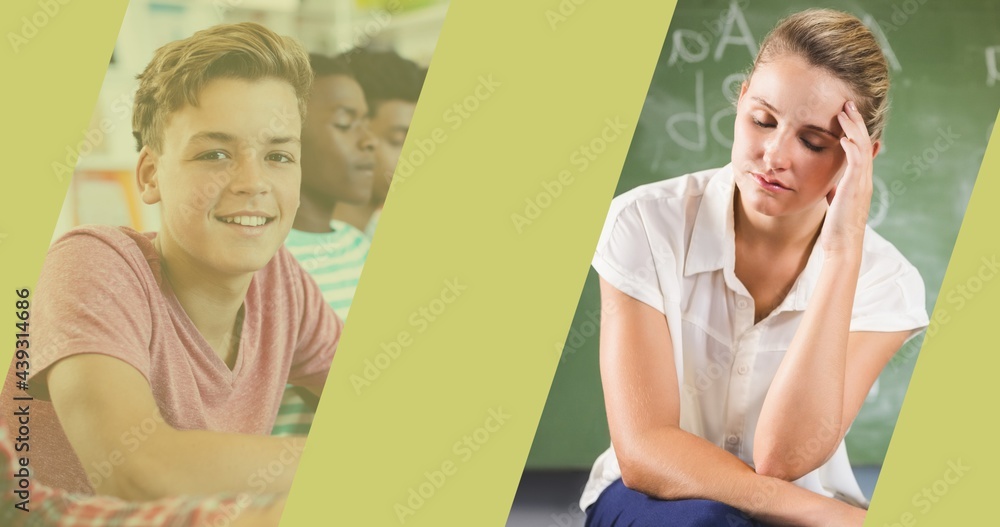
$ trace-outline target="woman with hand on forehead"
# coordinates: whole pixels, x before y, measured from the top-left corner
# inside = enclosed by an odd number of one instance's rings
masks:
[[[738,98],[731,164],[637,188],[614,199],[592,263],[601,277],[602,316],[600,362],[612,447],[597,459],[581,501],[589,527],[627,526],[863,525],[867,502],[854,477],[842,440],[878,375],[901,345],[927,325],[923,283],[917,271],[893,246],[865,225],[872,193],[873,158],[879,153],[888,104],[887,63],[870,31],[854,16],[827,10],[809,10],[783,19],[764,40]]]

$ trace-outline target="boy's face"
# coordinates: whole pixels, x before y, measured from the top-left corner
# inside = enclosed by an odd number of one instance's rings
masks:
[[[368,109],[360,85],[351,77],[340,75],[333,75],[315,78],[312,88],[302,132],[302,171],[303,175],[302,192],[325,203],[344,202],[354,204],[364,204],[370,200],[375,167],[374,140],[368,125]]]
[[[415,108],[415,103],[398,99],[392,99],[377,104],[377,109],[371,120],[371,130],[378,140],[376,148],[376,158],[375,179],[373,185],[373,202],[383,203],[389,189],[393,174],[400,157],[403,144],[409,129]]]
[[[220,78],[211,81],[201,90],[198,107],[186,105],[168,116],[159,154],[148,147],[141,151],[137,173],[144,202],[161,204],[162,227],[158,237],[163,257],[193,263],[209,272],[231,275],[251,273],[264,267],[285,240],[299,205],[300,167],[300,116],[294,90],[288,83],[274,79],[251,80]]]

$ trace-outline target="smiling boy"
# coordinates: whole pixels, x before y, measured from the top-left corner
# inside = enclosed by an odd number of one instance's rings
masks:
[[[312,77],[307,55],[298,43],[253,23],[217,26],[160,48],[140,77],[132,124],[140,152],[136,172],[141,197],[146,204],[159,204],[162,228],[158,233],[139,233],[126,228],[85,226],[70,232],[50,247],[37,288],[33,325],[37,330],[31,387],[39,398],[52,400],[33,417],[32,459],[39,482],[73,491],[94,491],[140,501],[173,495],[238,491],[285,492],[290,486],[304,438],[269,438],[285,383],[301,386],[316,394],[322,390],[342,327],[315,284],[283,246],[300,204],[301,125]]]

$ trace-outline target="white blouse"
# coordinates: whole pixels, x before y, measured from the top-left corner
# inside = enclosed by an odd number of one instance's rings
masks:
[[[823,264],[823,250],[817,243],[806,265],[782,303],[761,322],[754,324],[754,300],[734,273],[735,258],[733,204],[735,185],[731,168],[726,166],[638,187],[613,200],[592,264],[601,277],[619,290],[657,309],[667,317],[680,389],[680,427],[719,446],[753,467],[754,435],[765,395],[801,320]],[[890,332],[911,330],[911,338],[928,325],[923,282],[918,272],[894,246],[867,227],[850,331]],[[869,504],[856,482],[843,441],[830,461],[794,482],[800,487],[859,506]],[[611,447],[597,459],[579,504],[585,511],[607,486],[622,476],[614,452]]]

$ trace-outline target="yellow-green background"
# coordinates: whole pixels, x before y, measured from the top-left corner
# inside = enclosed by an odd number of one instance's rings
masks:
[[[515,1],[496,3],[453,1],[403,157],[440,126],[448,136],[408,179],[393,190],[358,295],[286,514],[284,525],[395,525],[393,507],[445,461],[455,461],[458,471],[405,523],[409,525],[503,525],[558,357],[551,344],[565,337],[593,246],[626,151],[631,130],[615,142],[522,233],[518,235],[510,218],[566,167],[573,151],[599,134],[604,119],[618,117],[630,127],[635,124],[673,3]],[[3,72],[3,190],[0,194],[0,294],[8,295],[9,345],[0,348],[0,360],[9,360],[13,349],[13,290],[34,285],[68,182],[57,180],[50,165],[82,140],[127,2],[69,2],[15,54],[6,35],[21,32],[22,18],[42,10],[37,2],[20,0],[0,6],[5,37],[0,57]],[[995,328],[1000,287],[990,280],[965,306],[939,305],[951,318],[926,339],[876,493],[868,525],[992,525],[993,474],[999,469],[991,404],[997,400]],[[942,295],[976,275],[983,258],[1000,254],[998,184],[1000,142],[993,137],[942,290]],[[379,349],[406,329],[414,341],[358,396],[349,381]],[[458,458],[452,444],[482,425],[492,407],[512,416],[467,462]],[[434,323],[418,334],[408,317],[437,297],[449,278],[468,287]],[[442,117],[447,108],[474,93],[480,74],[501,84],[456,131]],[[912,496],[945,477],[949,460],[971,467],[922,515]],[[545,12],[572,5],[573,12],[553,30]]]
[[[10,320],[0,352],[0,361],[6,365],[14,352],[14,290],[26,287],[33,289],[70,181],[68,176],[58,177],[52,167],[52,163],[65,163],[68,149],[75,150],[83,139],[112,53],[127,0],[95,1],[75,0],[63,5],[56,1],[7,0],[0,5],[0,29],[4,37],[0,45],[0,70],[3,74],[0,110],[3,120],[0,126],[0,151],[3,159],[0,198],[0,300],[0,316]],[[15,50],[11,43],[11,34],[20,35],[25,25],[23,17],[46,21],[32,38]],[[41,4],[54,4],[60,10],[49,17]]]
[[[128,1],[122,0],[91,2],[76,0],[63,5],[59,1],[6,1],[0,7],[0,29],[4,34],[0,46],[0,71],[3,75],[0,114],[4,116],[0,131],[3,183],[0,192],[0,287],[0,314],[10,320],[0,354],[2,365],[9,362],[14,350],[14,291],[26,287],[33,290],[70,180],[68,176],[58,177],[52,167],[53,163],[66,164],[67,149],[75,150],[83,140]],[[29,34],[36,18],[44,23],[27,42],[14,48],[11,35]],[[42,4],[56,13],[49,16]]]

